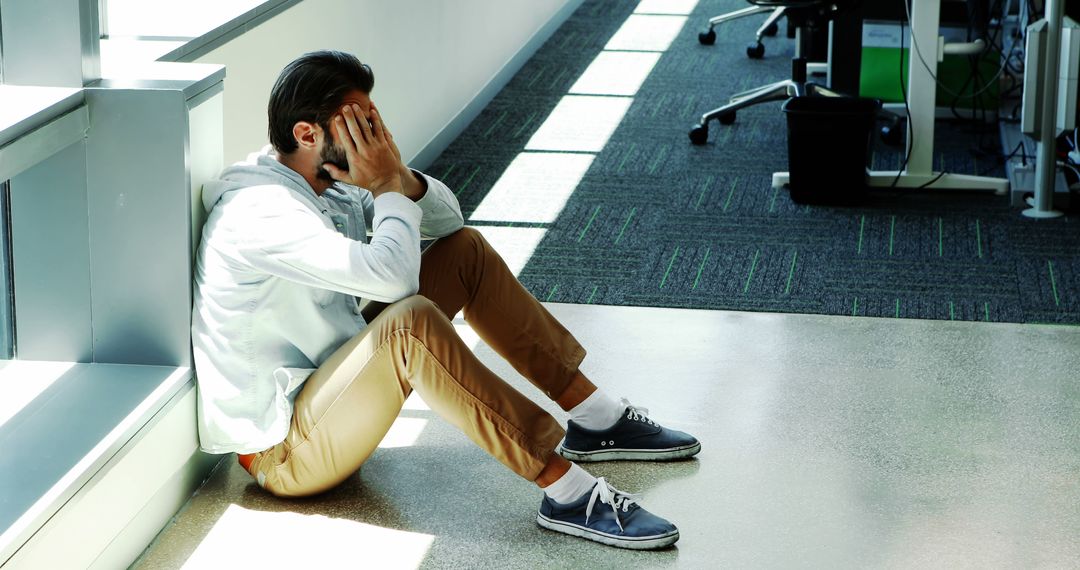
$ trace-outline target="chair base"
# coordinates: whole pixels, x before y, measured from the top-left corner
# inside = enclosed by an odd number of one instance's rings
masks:
[[[810,95],[829,96],[840,96],[842,95],[816,83],[799,81],[788,79],[738,93],[731,97],[728,104],[710,111],[702,115],[698,124],[693,127],[689,133],[690,141],[696,145],[702,145],[707,142],[708,134],[708,122],[716,120],[725,125],[729,125],[735,122],[737,110],[755,105],[772,101],[782,101],[792,97],[798,97]]]
[[[764,57],[765,47],[761,40],[765,37],[777,35],[779,28],[778,21],[786,14],[786,8],[780,7],[773,8],[757,6],[752,6],[710,18],[707,29],[698,35],[699,42],[704,45],[714,45],[716,38],[715,26],[725,22],[761,13],[770,12],[770,14],[763,24],[757,29],[755,42],[747,46],[747,56],[753,59]]]

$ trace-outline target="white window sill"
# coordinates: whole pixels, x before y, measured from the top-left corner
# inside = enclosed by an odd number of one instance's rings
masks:
[[[76,108],[83,103],[84,97],[81,89],[75,88],[20,86],[0,84],[0,147],[4,146],[35,128]]]
[[[198,0],[182,3],[163,3],[140,0],[109,0],[109,23],[107,34],[101,41],[101,57],[103,68],[107,66],[115,68],[128,62],[173,61],[189,61],[241,34],[271,17],[298,3],[301,0]]]
[[[180,391],[194,382],[190,369],[164,366],[8,361],[0,363],[0,385],[11,387],[13,397],[0,408],[0,468],[0,561],[5,560],[96,473],[156,414]]]

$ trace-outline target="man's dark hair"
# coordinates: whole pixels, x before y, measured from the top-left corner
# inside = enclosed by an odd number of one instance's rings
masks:
[[[305,54],[287,65],[282,71],[272,89],[268,105],[269,133],[270,142],[280,154],[290,154],[299,147],[292,133],[294,125],[301,121],[316,123],[329,132],[329,119],[338,111],[346,94],[354,90],[370,93],[374,84],[374,77],[370,67],[362,63],[354,55],[334,50],[323,50]]]

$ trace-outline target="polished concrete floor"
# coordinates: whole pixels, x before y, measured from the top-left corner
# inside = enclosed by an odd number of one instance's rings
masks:
[[[549,304],[550,308],[590,350],[582,370],[614,394],[649,408],[657,421],[697,434],[704,448],[695,460],[667,464],[611,463],[588,467],[623,490],[644,493],[643,505],[679,524],[682,539],[671,549],[655,552],[623,551],[542,530],[533,522],[541,493],[503,468],[413,398],[381,448],[347,483],[325,495],[305,500],[280,500],[265,494],[230,456],[138,562],[138,568],[335,568],[339,567],[510,568],[866,568],[1080,568],[1080,328]],[[475,350],[486,363],[528,394],[541,396],[484,345]]]

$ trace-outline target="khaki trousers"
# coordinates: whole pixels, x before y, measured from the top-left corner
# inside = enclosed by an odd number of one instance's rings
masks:
[[[586,353],[579,343],[526,291],[478,231],[465,228],[434,243],[422,256],[419,294],[387,306],[362,332],[342,346],[310,377],[296,398],[290,430],[284,442],[242,460],[264,488],[279,496],[304,496],[328,490],[352,475],[373,452],[397,416],[407,396],[415,389],[432,410],[464,432],[471,440],[523,478],[532,481],[539,475],[564,433],[558,421],[485,367],[455,332],[450,320],[460,311],[482,339],[552,400],[562,395]]]

